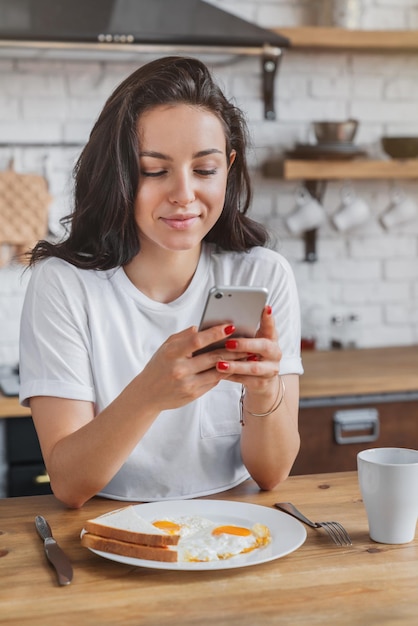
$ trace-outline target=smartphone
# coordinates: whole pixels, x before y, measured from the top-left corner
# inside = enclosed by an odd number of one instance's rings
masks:
[[[219,342],[214,343],[196,352],[198,354],[216,349],[224,346],[225,339],[233,337],[254,337],[258,328],[262,311],[267,301],[268,289],[261,287],[231,286],[215,286],[210,289],[207,298],[201,321],[198,330],[203,330],[221,324],[233,324],[236,328],[235,332]]]

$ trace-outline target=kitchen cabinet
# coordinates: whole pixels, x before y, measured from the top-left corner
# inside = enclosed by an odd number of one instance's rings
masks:
[[[356,470],[357,453],[361,450],[372,447],[405,447],[418,449],[418,346],[309,352],[302,352],[305,373],[300,380],[300,402],[299,425],[301,440],[301,449],[291,474],[305,474],[332,471]]]
[[[364,449],[378,447],[401,447],[418,449],[418,393],[415,394],[398,394],[390,396],[366,396],[336,398],[325,398],[314,404],[301,402],[299,417],[299,428],[301,440],[300,451],[292,469],[292,474],[305,474],[357,470],[357,453]]]
[[[42,495],[52,493],[49,478],[46,472],[36,432],[31,417],[25,417],[20,419],[10,419],[6,421],[6,445],[8,469],[7,478],[7,497],[35,495]]]
[[[49,481],[44,465],[38,440],[29,409],[20,405],[17,397],[6,397],[0,394],[0,418],[5,420],[5,448],[7,469],[6,478],[6,496],[8,497],[46,494],[51,492]]]

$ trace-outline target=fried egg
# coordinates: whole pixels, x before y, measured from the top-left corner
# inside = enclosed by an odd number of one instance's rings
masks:
[[[153,526],[171,535],[179,535],[181,538],[186,537],[208,528],[212,528],[215,524],[210,520],[200,516],[181,516],[174,518],[166,518],[159,520],[152,521]]]
[[[230,524],[220,525],[208,519],[198,516],[185,516],[174,519],[169,518],[152,522],[155,527],[169,534],[180,534],[180,540],[177,547],[178,553],[178,561],[189,562],[203,562],[227,559],[238,555],[247,553],[262,546],[267,545],[271,540],[270,530],[262,524],[256,524],[251,528]]]

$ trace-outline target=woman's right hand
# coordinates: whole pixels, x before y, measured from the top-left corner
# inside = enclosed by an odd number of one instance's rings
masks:
[[[138,376],[132,381],[131,385],[141,385],[141,398],[146,397],[148,406],[159,412],[163,410],[181,407],[196,399],[214,387],[221,379],[228,378],[228,374],[216,371],[216,363],[220,360],[227,358],[231,359],[231,353],[220,348],[193,356],[195,352],[223,339],[227,339],[235,330],[234,326],[223,324],[199,332],[195,326],[170,336],[159,348]],[[246,354],[234,353],[233,359],[244,358]]]

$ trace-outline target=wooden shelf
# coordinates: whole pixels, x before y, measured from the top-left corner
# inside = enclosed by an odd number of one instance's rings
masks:
[[[327,180],[350,179],[366,180],[381,179],[385,180],[408,179],[418,179],[418,159],[400,160],[373,160],[361,159],[349,161],[287,159],[283,161],[283,171],[282,175],[285,180]]]
[[[292,48],[343,49],[374,51],[418,51],[418,30],[372,30],[351,30],[342,28],[306,26],[307,27],[272,28],[273,31],[288,38]]]

